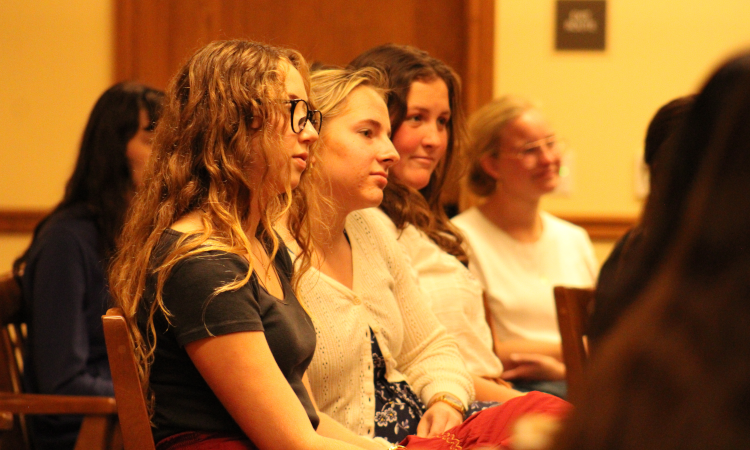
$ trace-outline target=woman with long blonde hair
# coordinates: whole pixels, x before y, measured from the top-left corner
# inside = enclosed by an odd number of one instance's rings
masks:
[[[138,196],[119,244],[119,252],[110,271],[111,290],[117,305],[122,307],[134,335],[144,389],[150,394],[154,436],[159,448],[330,449],[382,448],[377,444],[344,434],[338,436],[352,442],[363,441],[359,447],[321,436],[336,434],[337,428],[318,426],[321,421],[306,387],[305,371],[315,348],[314,324],[295,295],[293,267],[287,249],[272,228],[288,207],[291,195],[307,168],[322,119],[308,101],[309,84],[306,63],[298,52],[245,41],[214,42],[197,51],[170,83],[162,122],[156,132],[153,155],[142,195]],[[308,258],[305,208],[314,203],[304,201],[297,225],[290,232],[300,244],[297,255],[303,263]]]

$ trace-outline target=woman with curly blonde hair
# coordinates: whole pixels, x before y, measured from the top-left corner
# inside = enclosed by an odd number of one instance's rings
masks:
[[[110,271],[111,290],[117,305],[122,307],[134,335],[144,389],[150,394],[154,436],[160,449],[207,448],[277,449],[352,449],[360,447],[323,437],[314,403],[307,391],[305,371],[316,346],[313,323],[294,293],[294,270],[288,252],[272,227],[289,207],[291,192],[302,179],[323,119],[308,103],[309,83],[306,64],[299,52],[243,41],[213,42],[194,53],[169,85],[163,119],[156,131],[154,150],[142,194],[137,197],[119,244],[119,252]],[[291,234],[301,243],[297,254],[302,263],[308,258],[305,209],[314,203],[303,201],[299,219]],[[328,436],[336,433],[327,427]]]

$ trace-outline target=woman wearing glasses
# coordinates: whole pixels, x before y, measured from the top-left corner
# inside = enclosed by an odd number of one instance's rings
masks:
[[[565,395],[564,372],[553,292],[554,285],[594,286],[597,267],[591,243],[584,230],[540,210],[539,203],[542,196],[552,191],[558,185],[561,156],[561,144],[545,118],[525,99],[508,96],[491,102],[473,114],[469,122],[470,143],[468,147],[469,171],[468,185],[473,193],[483,198],[483,203],[464,212],[452,220],[464,234],[469,248],[470,268],[484,286],[495,329],[495,350],[505,366],[504,379],[513,381],[518,390],[540,390],[560,395]]]
[[[315,350],[315,332],[312,321],[295,295],[296,276],[287,249],[272,228],[288,207],[292,192],[305,173],[321,123],[319,114],[308,107],[309,82],[305,62],[298,52],[242,41],[213,42],[195,53],[169,85],[163,119],[156,131],[153,154],[142,194],[137,196],[119,244],[119,253],[110,271],[111,290],[116,303],[123,308],[135,338],[143,383],[150,394],[154,437],[160,449],[383,449],[382,445],[358,437],[318,415],[307,389],[306,370]],[[304,268],[310,246],[303,211],[291,233],[299,244],[298,255]]]

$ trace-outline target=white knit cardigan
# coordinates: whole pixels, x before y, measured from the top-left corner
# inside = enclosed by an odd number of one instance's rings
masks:
[[[353,269],[353,290],[314,269],[310,269],[301,280],[299,294],[313,318],[317,335],[317,346],[308,374],[313,394],[320,410],[359,435],[372,437],[374,433],[375,399],[370,329],[375,335],[386,363],[386,378],[392,382],[406,380],[425,404],[438,392],[450,392],[468,406],[474,398],[473,383],[453,339],[430,310],[419,288],[407,255],[372,210],[352,212],[347,218],[346,229],[352,247]]]

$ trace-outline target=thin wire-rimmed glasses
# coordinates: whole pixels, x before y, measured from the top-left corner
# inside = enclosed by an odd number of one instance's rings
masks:
[[[536,166],[543,152],[552,157],[559,157],[564,151],[564,144],[554,135],[545,138],[527,143],[511,151],[499,153],[501,156],[518,159],[526,169],[530,169]]]
[[[305,127],[309,120],[318,134],[321,129],[323,119],[321,111],[315,110],[310,110],[309,105],[304,99],[293,99],[286,102],[290,104],[291,125],[293,133],[300,134]]]

